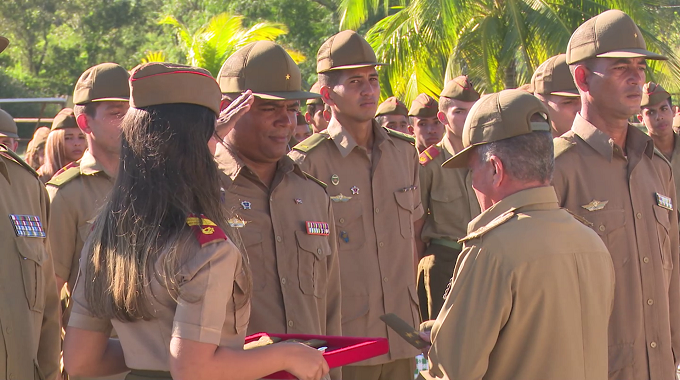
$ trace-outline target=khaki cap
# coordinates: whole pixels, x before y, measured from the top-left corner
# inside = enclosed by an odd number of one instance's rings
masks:
[[[470,110],[464,126],[462,138],[464,149],[444,163],[441,167],[450,168],[459,168],[466,167],[468,163],[468,157],[473,147],[530,133],[534,131],[544,131],[548,132],[551,130],[548,110],[539,99],[525,91],[515,89],[511,89],[483,96]],[[532,122],[531,118],[537,113],[544,117],[546,121]]]
[[[474,89],[467,76],[459,76],[447,82],[444,88],[440,94],[440,97],[445,97],[466,102],[472,102],[476,101],[480,98],[480,94]]]
[[[82,105],[93,102],[112,101],[128,101],[130,96],[130,91],[128,82],[129,76],[129,72],[119,65],[114,63],[104,63],[91,67],[82,74],[76,83],[73,98],[74,104],[78,105]]]
[[[378,106],[377,111],[375,115],[376,117],[384,115],[402,115],[407,117],[409,115],[409,111],[404,103],[399,100],[398,98],[393,96],[388,98]]]
[[[327,72],[333,70],[349,69],[382,65],[382,63],[378,63],[373,49],[363,37],[354,31],[350,30],[345,30],[331,37],[323,43],[317,54],[317,73]]]
[[[660,85],[653,82],[647,82],[643,87],[641,103],[641,107],[645,107],[658,104],[665,100],[670,99],[671,95]]]
[[[408,116],[422,117],[431,117],[436,116],[439,110],[438,107],[438,102],[432,97],[424,93],[420,93],[413,101],[411,107],[409,111]]]
[[[18,130],[17,125],[14,120],[12,116],[4,110],[0,109],[0,136],[14,138],[18,138]]]
[[[586,59],[598,57],[613,58],[630,58],[643,57],[647,59],[660,60],[668,59],[662,55],[648,51],[640,29],[627,14],[619,10],[608,10],[586,21],[575,30],[571,37],[567,46],[566,59],[567,64],[573,64]]]
[[[293,100],[320,97],[320,95],[309,92],[302,91],[301,73],[297,65],[283,47],[270,41],[257,41],[244,46],[229,57],[221,67],[217,80],[222,93],[240,93],[250,89],[254,95],[262,99],[279,100]]]
[[[51,131],[62,129],[71,128],[78,128],[76,120],[73,109],[69,108],[64,108],[56,115],[54,119],[51,127]]]
[[[136,108],[140,108],[154,105],[184,103],[200,105],[210,109],[218,116],[220,112],[221,93],[215,80],[207,70],[200,68],[170,63],[152,62],[135,67],[131,73],[130,84],[131,93],[130,106]]]
[[[0,52],[2,52],[9,44],[9,40],[6,38],[2,36],[0,36]]]
[[[531,84],[531,88],[535,94],[548,95],[554,95],[566,97],[578,97],[580,96],[567,63],[565,54],[560,54],[550,58],[544,62],[537,68],[532,77]]]
[[[316,98],[311,98],[306,101],[307,106],[308,105],[313,104],[322,105],[324,104],[323,100],[319,97]],[[320,94],[321,87],[318,81],[313,84],[313,85],[310,90],[310,92],[316,94]]]

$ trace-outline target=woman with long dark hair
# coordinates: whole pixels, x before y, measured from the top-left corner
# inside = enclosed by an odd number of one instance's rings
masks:
[[[301,379],[319,379],[328,372],[328,367],[320,352],[300,344],[279,343],[262,348],[244,351],[243,346],[250,310],[250,274],[247,257],[242,256],[232,239],[227,212],[221,202],[219,174],[207,144],[213,134],[220,103],[220,89],[207,70],[165,63],[150,63],[134,69],[130,79],[131,93],[130,108],[123,120],[120,170],[110,200],[95,220],[93,230],[85,246],[73,298],[74,304],[64,343],[64,361],[67,372],[75,376],[101,377],[132,370],[126,379],[256,379],[280,370],[286,370]],[[108,339],[113,325],[120,340]]]

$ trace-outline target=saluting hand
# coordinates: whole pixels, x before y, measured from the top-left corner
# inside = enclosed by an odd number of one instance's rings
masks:
[[[221,110],[219,118],[217,119],[216,130],[217,135],[222,139],[233,129],[237,121],[246,113],[250,110],[255,98],[251,90],[246,90],[237,98],[230,102],[228,99],[223,99],[221,104],[229,103],[226,107]]]

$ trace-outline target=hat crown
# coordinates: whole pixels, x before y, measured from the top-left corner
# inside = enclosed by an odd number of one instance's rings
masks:
[[[662,86],[654,82],[649,82],[643,85],[641,103],[641,107],[652,106],[658,104],[667,99],[671,98],[670,93],[665,90]]]
[[[13,138],[18,138],[18,129],[16,124],[12,116],[4,110],[0,109],[0,136],[5,136]]]
[[[459,76],[448,81],[445,85],[440,95],[441,96],[466,102],[472,102],[476,101],[480,98],[480,94],[475,90],[472,84],[469,80],[468,76]]]
[[[64,108],[58,112],[54,119],[50,129],[53,131],[55,130],[69,128],[78,128],[76,120],[73,109],[69,108]]]
[[[376,117],[383,115],[397,115],[408,116],[409,111],[404,103],[400,101],[397,97],[393,96],[388,98],[378,106],[376,113]]]
[[[566,54],[559,54],[548,59],[539,66],[535,71],[532,77],[531,86],[533,92],[538,94],[547,95],[576,96],[579,94],[571,73],[566,62]]]
[[[354,31],[350,30],[346,30],[336,34],[324,42],[318,51],[317,56],[317,73],[325,72],[336,69],[346,69],[379,65],[374,50],[366,40],[360,35]]]
[[[432,97],[424,93],[420,93],[413,101],[408,115],[418,117],[432,117],[437,115],[438,111],[438,102]]]
[[[128,81],[129,77],[129,73],[124,68],[117,64],[113,63],[104,63],[88,68],[80,77],[75,86],[73,100],[75,104],[80,105],[96,101],[108,100],[123,101],[127,101],[130,96]]]

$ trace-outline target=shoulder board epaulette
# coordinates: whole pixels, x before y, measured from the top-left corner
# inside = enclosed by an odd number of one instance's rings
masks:
[[[327,184],[306,172],[303,171],[305,177],[315,182],[324,188],[324,189],[327,188]]]
[[[555,158],[556,158],[563,153],[575,145],[575,142],[571,140],[561,136],[553,139],[554,147],[554,154]]]
[[[330,137],[324,130],[320,133],[316,133],[294,146],[293,149],[299,151],[307,153],[317,146],[323,141]]]
[[[76,161],[72,161],[74,162],[71,162],[57,171],[52,177],[57,176],[69,169],[74,167],[78,167],[79,165],[80,164]]]
[[[589,221],[585,218],[577,214],[566,208],[563,208],[563,211],[564,210],[570,214],[577,220],[586,226],[591,228],[593,227],[593,223]]]
[[[425,150],[421,153],[419,155],[419,163],[424,166],[426,165],[430,162],[440,154],[440,150],[439,149],[436,145],[432,145]]]
[[[58,174],[55,174],[46,184],[51,186],[60,187],[79,176],[80,174],[80,168],[78,166],[69,168]]]
[[[201,247],[204,247],[209,244],[224,241],[228,239],[224,231],[211,220],[202,215],[198,217],[194,214],[190,214],[186,221],[187,225],[191,227]]]
[[[23,167],[34,175],[39,178],[38,173],[19,156],[14,152],[3,145],[0,145],[0,154],[10,160],[15,162]]]
[[[486,225],[469,234],[458,241],[460,243],[470,240],[476,239],[481,237],[493,229],[512,219],[515,215],[516,208],[513,208],[494,219]]]
[[[382,128],[391,136],[408,142],[412,144],[415,144],[415,139],[413,136],[396,131],[386,127]]]

